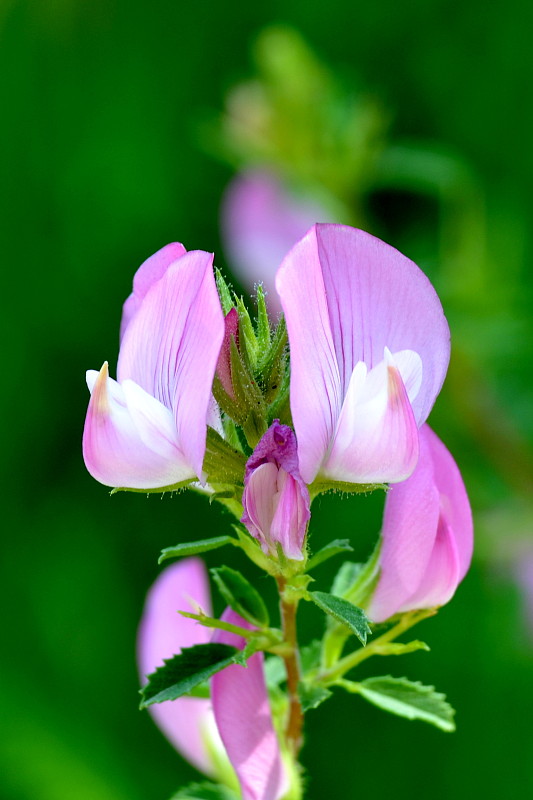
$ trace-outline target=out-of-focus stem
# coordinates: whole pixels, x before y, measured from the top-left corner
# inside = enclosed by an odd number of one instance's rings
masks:
[[[287,676],[287,685],[289,701],[289,712],[285,735],[289,749],[293,756],[297,757],[303,743],[303,714],[298,692],[298,686],[300,679],[300,667],[296,625],[297,599],[287,599],[285,593],[286,579],[278,576],[277,581],[280,598],[280,603],[282,626],[285,642],[289,646],[283,657],[285,664]]]

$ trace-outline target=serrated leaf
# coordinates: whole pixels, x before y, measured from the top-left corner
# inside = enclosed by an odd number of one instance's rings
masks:
[[[308,592],[308,596],[314,601],[319,608],[332,617],[338,622],[347,626],[356,636],[363,645],[366,645],[367,637],[371,632],[367,618],[363,610],[344,599],[331,594],[316,591],[314,592]]]
[[[227,603],[234,611],[254,625],[265,628],[269,623],[269,615],[262,597],[246,578],[239,572],[226,566],[210,569],[210,571],[220,592]]]
[[[139,707],[144,708],[153,704],[176,699],[189,692],[195,687],[205,682],[216,673],[228,666],[237,662],[242,653],[236,648],[228,645],[216,643],[206,643],[183,649],[180,654],[164,661],[164,665],[148,676],[148,683],[141,691],[142,700]]]
[[[357,691],[367,700],[378,707],[386,711],[411,720],[418,719],[429,723],[447,732],[455,731],[455,725],[453,719],[455,712],[452,706],[447,702],[444,694],[436,692],[433,686],[425,686],[418,682],[412,682],[405,678],[395,678],[391,676],[368,678],[357,684]]]
[[[206,783],[199,784],[195,783],[188,786],[180,790],[172,796],[171,800],[238,800],[238,796],[232,791],[226,787],[218,784]]]
[[[328,544],[311,557],[307,565],[307,569],[310,570],[332,557],[342,552],[354,551],[348,539],[335,539]]]
[[[231,544],[238,546],[238,542],[231,536],[225,535],[209,539],[199,540],[193,542],[181,543],[173,547],[166,548],[162,550],[158,561],[160,563],[171,558],[175,558],[184,557],[209,551]]]
[[[298,685],[298,694],[302,708],[303,713],[318,707],[321,703],[330,697],[333,693],[328,689],[321,686],[317,686],[304,682],[300,682]]]

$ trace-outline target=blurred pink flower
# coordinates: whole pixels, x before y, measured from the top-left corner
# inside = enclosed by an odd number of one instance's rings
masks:
[[[212,702],[214,715],[222,741],[239,780],[243,800],[277,800],[284,795],[288,788],[287,781],[273,724],[264,674],[262,653],[257,653],[247,660],[247,666],[232,665],[214,675],[211,681]],[[243,649],[245,645],[245,639],[225,631],[217,631],[214,637],[215,641]],[[226,609],[221,619],[248,629],[252,627],[231,609]]]
[[[277,268],[288,251],[306,232],[313,223],[334,221],[331,212],[319,202],[291,194],[271,171],[250,170],[238,174],[231,182],[224,195],[221,212],[222,238],[229,262],[235,273],[251,291],[259,281],[264,285],[270,314],[276,314],[282,309],[275,290],[275,276]]]
[[[286,557],[296,560],[303,560],[303,548],[307,525],[310,518],[310,499],[308,490],[299,474],[296,438],[291,428],[275,420],[258,443],[246,466],[243,497],[244,515],[241,520],[247,527],[249,531],[261,544],[263,551],[276,556],[276,544],[280,544]]]
[[[400,482],[412,474],[418,458],[418,427],[426,420],[443,382],[449,361],[449,329],[434,288],[415,264],[393,248],[367,233],[343,225],[317,224],[287,254],[277,274],[276,285],[286,317],[290,348],[291,372],[291,411],[298,443],[300,471],[305,483],[311,483],[319,475],[325,479],[355,483]]]
[[[440,606],[448,602],[469,568],[473,547],[473,527],[471,511],[465,487],[457,465],[449,452],[433,431],[426,425],[420,429],[420,457],[415,471],[408,480],[390,488],[385,507],[380,558],[380,578],[367,609],[368,617],[379,623],[397,613]]]
[[[107,363],[98,372],[88,371],[87,380],[91,395],[83,437],[83,454],[88,471],[99,481],[107,486],[144,489],[164,487],[197,477],[201,480],[212,385],[224,331],[224,322],[212,269],[213,255],[202,251],[186,252],[181,244],[169,244],[144,262],[135,275],[133,292],[125,302],[121,330],[122,337],[117,371],[118,383],[109,377]]]
[[[263,653],[257,653],[247,660],[247,666],[234,665],[216,674],[211,682],[212,700],[187,697],[150,706],[149,710],[158,726],[177,749],[201,771],[214,778],[220,778],[228,758],[237,774],[244,800],[278,800],[286,790],[286,780],[277,739],[273,726],[263,669]],[[177,613],[177,609],[198,612],[198,606],[207,614],[212,613],[207,576],[203,562],[196,558],[187,558],[167,568],[161,573],[148,594],[138,633],[138,661],[142,679],[183,648],[213,640],[243,649],[245,642],[239,637],[219,630],[214,638],[210,630]],[[249,624],[228,608],[222,616],[224,620],[244,628],[250,628]]]

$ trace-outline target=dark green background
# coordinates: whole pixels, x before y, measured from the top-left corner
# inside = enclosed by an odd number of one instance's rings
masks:
[[[224,532],[230,521],[199,497],[164,498],[122,494],[112,497],[85,472],[79,445],[88,396],[83,371],[117,361],[119,313],[136,267],[151,253],[172,239],[217,253],[217,264],[224,266],[218,231],[218,204],[231,170],[206,156],[196,144],[195,126],[207,110],[219,109],[232,82],[251,74],[250,42],[264,24],[282,22],[293,24],[344,78],[377,93],[392,112],[394,136],[432,139],[463,154],[479,177],[486,202],[491,277],[484,293],[446,308],[482,377],[475,400],[488,428],[502,424],[486,396],[488,389],[518,433],[524,461],[505,460],[505,447],[493,453],[461,410],[461,378],[441,395],[433,421],[465,472],[476,515],[479,546],[476,563],[452,603],[419,631],[433,651],[369,666],[438,685],[458,709],[458,732],[453,735],[388,716],[355,698],[340,696],[309,715],[304,762],[309,769],[309,799],[367,797],[430,798],[525,797],[531,792],[532,641],[524,623],[521,597],[513,579],[513,564],[528,547],[530,523],[532,415],[531,274],[533,155],[531,7],[520,0],[463,3],[432,0],[371,2],[254,2],[144,3],[134,0],[3,1],[0,5],[1,210],[3,387],[3,505],[5,550],[0,565],[2,591],[1,795],[9,800],[166,800],[181,783],[197,775],[156,731],[147,714],[138,712],[134,640],[144,595],[156,574],[158,550],[181,540]],[[380,527],[380,498],[337,500],[328,497],[318,503],[314,517],[314,547],[334,536],[350,536],[361,558]],[[435,229],[435,208],[418,200],[410,205],[387,196],[375,199],[375,227],[411,256]],[[309,639],[322,621],[311,610],[301,618]],[[333,571],[324,565],[324,589]]]

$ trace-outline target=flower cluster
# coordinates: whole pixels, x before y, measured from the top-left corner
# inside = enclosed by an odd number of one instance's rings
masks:
[[[273,331],[261,289],[258,293],[258,322],[254,328],[244,305],[213,272],[213,255],[200,251],[186,252],[181,244],[169,244],[140,266],[123,312],[117,382],[109,377],[107,365],[86,375],[91,395],[83,439],[84,460],[91,475],[109,487],[151,491],[195,486],[221,500],[241,519],[238,545],[278,580],[282,598],[308,597],[304,579],[309,561],[308,533],[312,499],[323,490],[364,491],[388,488],[378,557],[366,593],[345,592],[343,604],[356,595],[369,620],[378,623],[413,610],[431,609],[448,602],[469,567],[472,551],[472,522],[467,495],[456,463],[426,421],[447,373],[450,348],[449,329],[439,300],[428,279],[410,259],[371,235],[343,225],[317,224],[291,249],[282,262],[274,281],[283,315]],[[211,677],[211,701],[186,697],[154,708],[154,718],[179,749],[203,771],[222,779],[227,757],[234,768],[245,800],[276,800],[290,792],[289,767],[284,765],[268,702],[261,649],[277,652],[270,640],[249,658],[247,669],[235,662]],[[211,632],[174,613],[180,607],[200,619],[212,617],[205,575],[199,562],[193,558],[163,572],[148,599],[140,636],[139,655],[142,674],[150,673],[167,657],[192,644],[218,642],[243,650],[251,623],[229,607]]]

